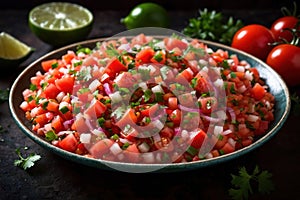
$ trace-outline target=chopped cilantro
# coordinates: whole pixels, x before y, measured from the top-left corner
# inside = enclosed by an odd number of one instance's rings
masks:
[[[36,85],[31,83],[29,87],[30,90],[33,91],[37,90],[37,86]]]
[[[51,67],[53,69],[57,68],[58,66],[58,62],[56,62],[52,64]]]
[[[146,89],[148,90],[145,90],[144,95],[144,101],[146,102],[150,100],[148,99],[150,99],[152,95],[152,91],[150,89]]]
[[[45,134],[45,139],[50,142],[54,140],[58,139],[58,137],[54,131],[51,130],[49,131]]]
[[[107,47],[107,48],[106,52],[108,56],[113,57],[118,57],[120,54],[117,49],[112,45],[114,44],[109,44]]]

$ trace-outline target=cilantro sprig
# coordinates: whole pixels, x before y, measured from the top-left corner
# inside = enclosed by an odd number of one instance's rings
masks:
[[[17,148],[16,150],[17,156],[18,154],[19,159],[14,161],[14,165],[22,168],[25,170],[34,166],[35,162],[41,159],[41,156],[37,154],[33,153],[30,153],[27,157],[23,157],[21,154],[20,148]],[[28,148],[23,148],[26,149]]]
[[[225,44],[231,44],[232,39],[234,35],[239,29],[243,27],[243,24],[241,20],[234,20],[233,17],[225,18],[222,13],[214,10],[210,11],[206,8],[202,10],[199,10],[199,14],[197,17],[189,19],[188,25],[184,28],[182,32],[186,35],[190,37],[219,42]]]
[[[271,173],[266,170],[262,170],[256,165],[252,173],[249,173],[245,167],[241,167],[239,170],[238,175],[235,175],[231,174],[232,178],[231,183],[233,187],[229,189],[229,195],[235,200],[241,200],[248,199],[250,194],[251,195],[256,191],[261,194],[267,194],[274,190],[274,185],[271,179],[272,175]],[[253,188],[255,182],[257,184],[257,188]]]

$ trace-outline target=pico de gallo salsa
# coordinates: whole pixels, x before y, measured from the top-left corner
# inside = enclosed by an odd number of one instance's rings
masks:
[[[38,135],[57,147],[86,157],[121,162],[146,163],[168,163],[189,162],[211,158],[231,153],[252,144],[256,138],[266,133],[270,123],[274,118],[273,114],[275,101],[267,86],[255,67],[222,49],[213,50],[205,44],[196,39],[187,40],[176,35],[160,38],[140,34],[131,38],[122,37],[105,41],[98,42],[94,49],[80,47],[76,50],[69,50],[62,57],[41,62],[42,70],[37,72],[30,80],[30,85],[23,92],[24,101],[20,105],[26,117],[32,124],[32,130]]]

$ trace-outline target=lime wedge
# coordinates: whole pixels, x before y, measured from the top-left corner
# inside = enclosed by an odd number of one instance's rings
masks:
[[[51,45],[56,46],[60,46],[72,43],[78,41],[82,40],[87,37],[90,32],[92,28],[93,20],[93,14],[87,9],[79,5],[73,3],[61,2],[52,2],[39,5],[32,9],[29,14],[29,26],[32,32],[43,41]]]
[[[8,33],[2,32],[0,34],[0,69],[9,69],[14,67],[15,66],[16,67],[24,61],[30,56],[34,49],[31,47],[20,41]]]

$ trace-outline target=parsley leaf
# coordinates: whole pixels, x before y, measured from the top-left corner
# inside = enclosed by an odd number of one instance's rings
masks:
[[[0,103],[2,103],[8,100],[9,94],[9,89],[2,89],[4,90],[0,89]]]
[[[235,175],[231,174],[232,178],[231,183],[233,187],[229,189],[229,195],[235,200],[239,200],[248,199],[249,195],[254,193],[253,192],[253,182],[255,182],[258,184],[258,188],[255,188],[255,191],[257,191],[261,194],[267,194],[274,190],[274,186],[272,181],[271,180],[272,174],[266,170],[260,170],[258,166],[256,166],[252,173],[249,174],[245,167],[240,168],[239,170],[239,174]]]
[[[21,154],[20,148],[17,148],[16,150],[17,156],[18,154],[19,159],[14,161],[14,165],[17,166],[18,166],[24,169],[25,170],[32,167],[33,165],[34,167],[35,162],[39,160],[40,160],[41,156],[37,154],[33,153],[31,153],[28,157],[24,158]]]

